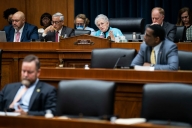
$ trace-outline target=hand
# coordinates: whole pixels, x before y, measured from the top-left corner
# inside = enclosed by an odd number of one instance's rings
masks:
[[[114,36],[113,31],[109,31],[109,36],[110,36],[112,41],[115,41],[115,37]]]
[[[27,111],[26,113],[18,104],[18,110],[14,111],[20,113],[22,115],[28,115]]]
[[[52,32],[56,30],[51,24],[50,26],[45,29],[44,34],[47,34],[48,31],[51,31]]]
[[[142,65],[145,66],[151,66],[151,63],[148,63],[146,62]]]

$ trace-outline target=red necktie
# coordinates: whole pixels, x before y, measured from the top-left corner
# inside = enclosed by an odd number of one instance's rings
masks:
[[[59,34],[58,36],[58,31],[56,31],[55,36],[55,42],[58,42],[58,38]]]

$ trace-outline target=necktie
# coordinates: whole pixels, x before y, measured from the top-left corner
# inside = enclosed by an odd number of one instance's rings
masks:
[[[55,36],[55,42],[59,42],[58,39],[58,35],[59,37],[58,32],[59,31],[56,31]]]
[[[150,55],[151,63],[152,64],[156,64],[155,52],[154,49],[151,51],[151,57]]]
[[[16,34],[16,40],[14,41],[19,42],[20,42],[20,33],[19,30]]]
[[[24,86],[17,96],[15,98],[9,107],[12,108],[14,108],[14,104],[18,102],[20,100],[27,90],[28,89]]]

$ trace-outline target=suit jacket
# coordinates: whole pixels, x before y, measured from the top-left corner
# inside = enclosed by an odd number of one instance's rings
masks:
[[[22,34],[20,41],[21,42],[29,42],[33,39],[39,39],[38,32],[38,28],[35,26],[25,22],[25,23]],[[4,31],[6,32],[6,37],[8,42],[13,42],[14,40],[14,36],[15,30],[12,25],[9,25],[4,27]]]
[[[163,41],[161,47],[160,47],[156,63],[155,68],[155,70],[178,70],[179,61],[178,60],[178,51],[177,46],[176,44],[172,42],[167,39]],[[136,56],[133,60],[131,64],[131,66],[139,65],[141,66],[146,62],[151,63],[150,60],[150,56],[152,49],[153,48],[149,46],[144,42],[143,42],[140,47],[139,53]]]
[[[168,22],[163,22],[163,26],[162,26],[164,29],[166,34],[166,38],[169,39],[169,40],[174,42],[176,33],[176,26],[175,25]],[[147,28],[150,24],[147,24],[146,27]]]
[[[43,116],[45,115],[45,111],[48,109],[52,110],[53,114],[55,114],[56,108],[56,91],[55,87],[52,86],[46,83],[39,81],[36,86],[33,93],[32,94],[29,105],[28,112],[29,115],[39,115]],[[20,83],[12,83],[5,86],[0,93],[0,111],[5,111],[3,110],[9,108],[10,104],[12,103],[17,92],[22,84]],[[39,90],[41,91],[36,91]]]
[[[61,32],[61,36],[64,37],[65,37],[65,34],[68,38],[69,37],[75,36],[74,31],[74,29],[64,26],[63,27]],[[51,32],[49,31],[45,37],[41,37],[41,40],[50,41],[55,42],[55,34],[56,36],[55,32]]]

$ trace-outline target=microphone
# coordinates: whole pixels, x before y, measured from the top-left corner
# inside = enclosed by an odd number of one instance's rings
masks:
[[[122,57],[126,57],[126,55],[122,55],[124,56],[120,56],[117,60],[114,66],[114,68],[116,68],[118,63]]]

